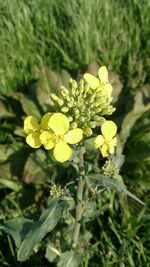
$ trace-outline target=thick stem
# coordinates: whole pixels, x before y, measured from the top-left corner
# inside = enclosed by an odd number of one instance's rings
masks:
[[[83,196],[84,182],[83,178],[84,172],[84,161],[83,156],[85,152],[85,148],[83,147],[80,152],[80,156],[79,169],[80,175],[77,188],[77,201],[75,217],[75,223],[74,228],[72,242],[73,240],[73,247],[76,247],[80,231],[81,224],[81,220],[83,211]]]

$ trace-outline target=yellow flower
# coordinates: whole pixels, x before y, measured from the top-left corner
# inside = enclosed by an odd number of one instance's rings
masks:
[[[24,129],[27,134],[26,140],[27,144],[33,148],[38,148],[43,145],[45,149],[49,150],[54,148],[53,153],[54,156],[57,161],[62,162],[66,161],[70,158],[72,154],[72,150],[68,144],[75,144],[79,142],[83,137],[83,130],[79,128],[74,129],[69,131],[69,121],[67,117],[63,114],[61,113],[56,113],[52,115],[51,113],[46,113],[42,118],[42,120],[40,124],[38,123],[36,118],[32,116],[29,116],[25,119],[24,124]]]
[[[48,130],[48,122],[51,115],[50,113],[46,113],[42,118],[41,123],[39,124],[34,116],[29,116],[25,119],[24,124],[24,129],[27,134],[26,140],[27,144],[31,146],[33,148],[39,148],[42,144],[40,138],[41,133],[46,130]]]
[[[100,89],[105,89],[105,90],[107,93],[108,97],[111,97],[112,89],[112,87],[108,80],[108,72],[106,67],[104,66],[103,66],[99,68],[98,73],[98,77],[100,78],[97,78],[94,76],[88,73],[85,73],[84,76],[84,80],[89,84],[90,88],[95,89],[102,90]]]
[[[72,150],[68,144],[75,144],[82,140],[83,136],[83,130],[79,128],[73,129],[74,130],[69,130],[69,121],[67,117],[64,114],[60,113],[56,113],[51,116],[49,120],[48,125],[52,132],[48,131],[43,131],[43,132],[40,136],[40,140],[43,145],[44,145],[45,149],[54,149],[53,154],[56,160],[60,162],[63,162],[69,160],[72,154]]]
[[[107,157],[109,153],[112,154],[114,153],[114,148],[117,144],[117,138],[113,136],[115,136],[117,131],[117,127],[115,123],[111,121],[107,121],[102,124],[101,129],[102,135],[98,135],[95,140],[95,147],[100,149],[101,152],[103,157]]]

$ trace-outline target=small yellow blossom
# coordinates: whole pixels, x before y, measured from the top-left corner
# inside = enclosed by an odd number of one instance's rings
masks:
[[[75,144],[82,140],[83,136],[83,130],[79,128],[73,129],[74,130],[69,130],[69,121],[67,117],[63,114],[61,113],[56,113],[52,114],[48,113],[44,115],[40,124],[38,124],[37,119],[32,116],[28,116],[25,120],[24,125],[24,129],[25,131],[28,135],[26,139],[26,141],[30,146],[34,148],[39,148],[42,144],[46,150],[54,149],[53,154],[56,160],[60,162],[63,162],[69,160],[72,154],[72,150],[68,144]]]
[[[27,134],[26,140],[27,144],[31,146],[33,148],[39,148],[42,144],[40,140],[40,135],[41,135],[43,131],[48,130],[48,121],[51,115],[51,113],[46,113],[42,118],[41,123],[39,124],[34,116],[29,116],[25,119],[24,124],[24,129]]]
[[[100,78],[97,78],[94,76],[88,73],[85,73],[84,76],[84,80],[89,84],[90,88],[100,90],[105,89],[106,92],[108,97],[110,98],[111,96],[112,91],[112,87],[108,80],[108,72],[106,66],[103,66],[99,68],[98,73],[98,77]]]
[[[103,157],[107,157],[109,153],[112,154],[114,153],[114,148],[117,144],[117,138],[115,136],[117,131],[117,127],[115,123],[111,121],[106,121],[102,124],[101,129],[102,135],[98,135],[95,140],[95,147],[100,149],[101,152]]]

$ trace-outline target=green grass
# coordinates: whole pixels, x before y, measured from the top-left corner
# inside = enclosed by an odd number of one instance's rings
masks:
[[[105,64],[120,74],[126,87],[136,88],[142,83],[149,80],[150,61],[149,60],[149,50],[150,42],[149,38],[150,32],[149,28],[150,22],[150,1],[141,1],[131,0],[125,1],[83,0],[50,0],[45,0],[43,5],[43,0],[22,1],[18,0],[0,0],[0,42],[1,46],[0,59],[0,92],[7,92],[13,89],[23,88],[28,84],[32,77],[32,70],[35,66],[39,67],[43,65],[49,66],[55,69],[59,70],[63,67],[71,71],[74,75],[86,68],[89,63],[96,61],[100,64]]]

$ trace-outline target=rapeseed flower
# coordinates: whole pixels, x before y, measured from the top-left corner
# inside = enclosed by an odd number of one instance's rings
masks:
[[[41,124],[38,124],[36,118],[32,116],[28,116],[25,120],[24,125],[24,130],[29,134],[26,139],[26,141],[30,146],[34,148],[39,148],[43,144],[44,148],[48,150],[53,149],[53,154],[56,160],[60,162],[63,162],[69,160],[72,154],[72,150],[70,146],[67,144],[75,144],[82,140],[83,136],[83,130],[79,128],[73,129],[74,130],[69,130],[69,121],[67,117],[63,114],[61,113],[57,113],[51,114],[49,113],[44,115],[42,119]]]
[[[25,119],[24,124],[24,129],[27,134],[26,140],[27,144],[33,148],[39,148],[42,144],[40,138],[40,134],[41,136],[42,132],[49,129],[48,124],[49,119],[51,115],[51,113],[46,113],[42,118],[40,125],[37,120],[34,116],[29,116]]]
[[[97,78],[91,74],[87,73],[84,74],[84,80],[89,84],[90,88],[99,90],[105,90],[107,94],[108,98],[110,98],[112,93],[112,87],[110,83],[109,84],[108,76],[108,72],[106,67],[104,66],[103,66],[99,68],[98,73],[98,78]]]
[[[103,157],[106,157],[110,154],[108,153],[113,154],[114,152],[115,147],[117,144],[117,138],[115,136],[117,131],[117,127],[115,123],[111,121],[106,121],[102,124],[101,129],[102,135],[98,135],[95,140],[95,147],[100,149],[101,153]]]

